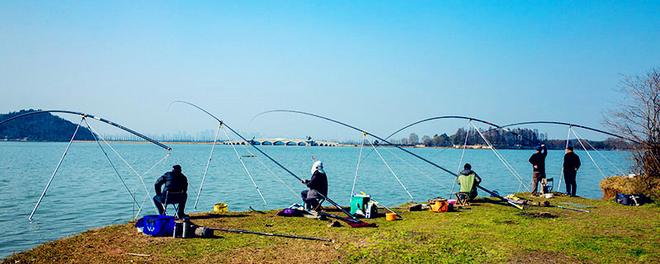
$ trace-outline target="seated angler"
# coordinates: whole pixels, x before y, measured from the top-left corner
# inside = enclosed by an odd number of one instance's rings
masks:
[[[185,205],[187,200],[187,192],[188,184],[186,176],[182,172],[181,165],[174,165],[172,171],[166,173],[160,177],[158,179],[155,184],[156,195],[152,198],[161,216],[165,213],[165,208],[167,204],[177,204],[178,206],[177,217],[182,218],[188,216],[184,214]],[[163,184],[165,188],[162,188]]]
[[[320,206],[319,202],[327,196],[328,190],[328,184],[327,177],[323,169],[323,165],[321,161],[315,161],[312,166],[311,170],[312,176],[310,180],[303,180],[302,183],[306,184],[309,190],[305,190],[301,192],[301,196],[304,204],[305,204],[305,209],[310,210],[317,210]]]
[[[471,166],[468,162],[464,165],[464,169],[458,176],[456,181],[460,186],[460,190],[458,194],[460,196],[467,196],[469,201],[472,201],[478,195],[477,188],[481,181],[481,178],[477,174],[477,173],[471,170]]]

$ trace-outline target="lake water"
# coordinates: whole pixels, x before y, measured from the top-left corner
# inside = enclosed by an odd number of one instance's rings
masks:
[[[31,143],[1,142],[0,149],[0,208],[5,214],[0,220],[0,257],[31,248],[42,243],[78,233],[88,229],[131,220],[137,208],[96,143],[75,142],[31,223],[27,219],[67,143]],[[305,187],[262,156],[243,159],[268,204],[263,203],[230,146],[217,146],[197,209],[192,208],[209,155],[211,145],[175,144],[170,156],[143,177],[149,193],[142,215],[156,213],[151,201],[154,181],[174,164],[181,164],[190,184],[187,211],[210,211],[216,202],[227,202],[231,210],[266,209],[281,208],[299,202],[299,192]],[[262,149],[302,178],[309,178],[312,155],[322,160],[329,178],[329,197],[342,204],[348,204],[360,148],[356,147],[315,147],[263,146]],[[452,187],[454,177],[395,148],[378,148],[380,153],[417,202],[440,196],[446,197]],[[356,191],[365,191],[386,205],[398,205],[411,199],[376,153],[365,146],[359,170]],[[629,153],[618,151],[590,152],[603,173],[602,174],[583,151],[576,151],[584,163],[578,174],[578,195],[591,198],[601,197],[598,184],[603,175],[612,175],[627,172],[631,164]],[[502,164],[491,150],[466,150],[464,158],[483,179],[483,186],[503,194],[519,191],[521,183]],[[140,173],[145,172],[166,155],[165,151],[153,145],[143,144],[113,144],[116,150]],[[409,149],[452,171],[457,171],[461,155],[460,149],[427,149]],[[531,168],[527,161],[532,150],[499,150],[502,155],[522,177],[526,185],[530,183]],[[139,203],[145,196],[145,190],[135,174],[108,149],[112,160]],[[559,180],[563,151],[550,151],[547,160],[547,175]],[[238,155],[248,155],[255,150],[237,145]]]

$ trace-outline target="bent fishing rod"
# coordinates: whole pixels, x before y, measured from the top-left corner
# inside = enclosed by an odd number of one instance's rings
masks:
[[[386,137],[384,138],[388,140],[395,135],[404,130],[416,125],[427,122],[435,120],[446,119],[459,119],[471,121],[474,121],[495,127],[482,132],[487,133],[492,130],[503,130],[500,126],[491,122],[476,118],[472,117],[455,115],[447,115],[445,116],[440,116],[432,117],[420,120],[409,124],[395,131]],[[519,137],[530,142],[534,142],[526,138],[519,134],[512,131],[508,131]],[[365,158],[369,156],[372,152],[368,152]]]
[[[402,131],[413,126],[423,123],[435,120],[446,119],[462,119],[470,121],[474,121],[489,125],[494,127],[485,131],[486,133],[492,130],[500,130],[509,132],[517,136],[526,141],[531,142],[535,142],[509,129],[511,127],[534,124],[548,124],[561,125],[580,128],[600,133],[611,136],[638,144],[641,144],[638,141],[612,133],[599,129],[583,125],[573,123],[553,121],[533,121],[514,123],[501,126],[491,122],[476,118],[465,116],[448,115],[450,116],[440,116],[432,117],[420,120],[409,124],[397,130],[386,137],[385,139],[388,139]]]
[[[560,125],[580,128],[600,133],[611,136],[617,138],[629,141],[638,144],[642,144],[639,141],[619,135],[602,130],[578,124],[565,122],[553,121],[529,121],[525,122],[522,122],[509,124],[499,127],[503,129],[508,127],[512,127],[525,125],[536,124],[545,124]]]
[[[432,117],[420,120],[409,124],[395,131],[386,137],[385,139],[389,139],[390,138],[396,134],[406,129],[416,125],[430,121],[444,119],[459,119],[478,122],[492,126],[496,128],[501,129],[502,128],[498,125],[491,122],[476,118],[472,117],[464,116],[452,115],[448,115],[446,116],[440,116]]]
[[[0,121],[0,125],[11,121],[20,118],[32,115],[46,113],[61,113],[77,115],[82,117],[95,119],[123,130],[141,138],[150,142],[160,147],[169,151],[173,149],[172,148],[131,129],[106,119],[102,118],[89,114],[80,112],[64,110],[40,110],[38,111],[30,112],[14,116],[4,120]]]
[[[77,115],[81,117],[81,119],[77,126],[66,147],[64,152],[60,158],[56,167],[49,179],[36,204],[28,218],[31,222],[36,211],[41,203],[60,168],[83,122],[86,124],[92,135],[103,153],[108,160],[113,169],[135,203],[137,204],[135,198],[119,174],[119,173],[100,143],[98,138],[94,131],[86,120],[87,118],[91,118],[113,126],[137,136],[146,140],[168,151],[168,156],[171,149],[169,146],[163,144],[140,133],[126,127],[103,118],[97,117],[93,115],[80,112],[65,110],[40,110],[17,115],[4,120],[0,121],[0,125],[4,124],[17,119],[37,114],[50,113],[60,113]],[[136,176],[138,176],[147,194],[149,193],[142,178],[136,171]],[[157,164],[161,162],[162,158]]]
[[[242,135],[235,130],[222,120],[203,108],[195,104],[185,101],[174,101],[171,103],[179,103],[186,104],[195,108],[205,113],[214,119],[219,122],[220,125],[223,125],[234,134],[246,142],[256,150],[289,174],[295,178],[302,183],[305,181],[303,179],[287,168],[253,144],[250,143],[251,141],[247,139]],[[340,210],[354,221],[359,222],[363,222],[358,219],[347,211],[337,203],[325,195],[318,193],[320,196]]]
[[[261,115],[269,113],[292,113],[310,116],[325,120],[334,123],[344,126],[362,133],[373,137],[381,141],[391,145],[435,167],[457,178],[459,175],[421,156],[403,148],[392,143],[387,140],[362,129],[356,127],[340,121],[323,116],[311,113],[301,111],[293,110],[270,110],[257,114],[253,119]],[[477,184],[477,188],[478,188],[490,194],[491,196],[496,197],[503,201],[508,202],[504,197]]]
[[[304,240],[317,241],[329,242],[334,243],[335,241],[331,239],[315,237],[301,236],[297,235],[285,234],[262,232],[248,230],[223,228],[215,227],[211,227],[210,230],[216,230],[224,232],[232,233],[245,234],[249,234],[265,236],[287,238]]]
[[[501,126],[489,121],[472,117],[452,115],[446,116],[440,116],[432,117],[420,120],[409,124],[397,130],[386,137],[385,139],[389,139],[396,134],[406,129],[419,124],[431,121],[443,119],[461,119],[470,121],[474,121],[488,125],[494,127],[487,130],[483,131],[483,133],[488,133],[494,130],[499,130],[511,133],[530,143],[535,143],[535,141],[521,135],[509,129],[506,129],[506,126]]]

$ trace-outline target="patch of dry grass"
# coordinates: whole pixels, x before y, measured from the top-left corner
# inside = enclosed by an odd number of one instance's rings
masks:
[[[658,177],[636,176],[632,177],[626,176],[614,176],[603,179],[600,183],[600,187],[603,192],[603,199],[608,200],[613,199],[617,193],[632,194],[644,194],[648,196],[657,198],[660,197],[660,180]]]

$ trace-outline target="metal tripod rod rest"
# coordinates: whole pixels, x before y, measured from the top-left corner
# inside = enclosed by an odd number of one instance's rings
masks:
[[[82,116],[81,120],[76,127],[74,132],[65,149],[56,167],[50,177],[36,204],[35,205],[28,218],[29,221],[32,222],[33,216],[41,203],[55,176],[59,170],[76,136],[82,123],[85,119],[85,116]]]
[[[207,162],[203,175],[201,183],[195,200],[194,207],[196,210],[198,204],[199,198],[203,189],[203,187],[208,171],[209,167],[211,163],[215,148],[222,124],[223,123],[219,123],[215,134],[213,143]]]
[[[170,152],[172,148],[159,142],[136,131],[106,119],[89,114],[80,112],[65,110],[40,110],[38,111],[34,111],[21,114],[0,121],[0,125],[10,122],[17,119],[37,114],[52,113],[59,113],[77,115],[81,117],[81,120],[76,127],[74,134],[68,144],[57,166],[48,182],[37,203],[28,218],[31,222],[34,214],[39,206],[49,187],[54,177],[57,173],[78,131],[83,122],[87,117],[110,125],[125,131],[154,144]],[[105,139],[101,135],[101,138],[119,157],[123,159]],[[126,164],[134,171],[135,171],[130,164]],[[148,193],[146,186],[143,182],[143,186],[145,186],[145,191]],[[136,173],[142,182],[143,179]]]

